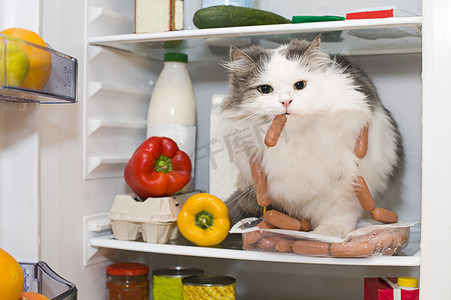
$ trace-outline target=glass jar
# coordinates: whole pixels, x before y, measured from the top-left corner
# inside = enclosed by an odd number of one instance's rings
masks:
[[[236,280],[232,277],[216,275],[198,275],[194,276],[187,277],[182,280],[182,290],[183,300],[193,300],[197,299],[210,300],[235,300],[235,284]]]
[[[145,300],[149,299],[149,282],[147,276],[150,268],[147,265],[138,263],[114,263],[106,267],[107,282],[106,280],[107,294],[107,300],[118,300],[122,299],[133,300]]]
[[[202,269],[192,268],[188,268],[177,266],[177,267],[161,269],[154,270],[153,275],[153,300],[182,300],[182,279],[186,277],[196,275],[203,274],[204,271]]]

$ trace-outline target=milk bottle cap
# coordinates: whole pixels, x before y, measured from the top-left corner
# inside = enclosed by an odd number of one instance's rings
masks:
[[[164,57],[164,61],[167,62],[171,61],[174,62],[180,62],[187,63],[188,61],[188,55],[183,53],[165,53]]]

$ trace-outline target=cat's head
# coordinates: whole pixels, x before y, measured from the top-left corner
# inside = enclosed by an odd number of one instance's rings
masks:
[[[346,73],[346,69],[337,64],[335,60],[320,50],[320,36],[311,42],[295,40],[276,49],[267,49],[257,46],[253,46],[243,49],[232,47],[230,51],[230,62],[225,65],[230,72],[229,77],[232,95],[223,105],[223,111],[231,113],[236,116],[243,115],[252,115],[259,118],[272,119],[275,115],[285,113],[295,116],[318,115],[326,115],[354,108],[356,104],[361,105],[361,95],[356,95],[356,89],[350,75]]]

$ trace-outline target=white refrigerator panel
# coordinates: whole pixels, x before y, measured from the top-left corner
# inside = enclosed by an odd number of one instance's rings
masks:
[[[450,227],[446,213],[451,208],[443,202],[448,179],[446,164],[450,146],[443,138],[449,131],[446,83],[441,83],[449,68],[442,58],[448,54],[433,50],[436,44],[443,49],[451,49],[444,13],[451,11],[449,5],[407,0],[383,1],[285,1],[254,0],[258,8],[269,10],[289,18],[293,15],[317,15],[330,14],[343,15],[346,11],[363,7],[396,5],[420,16],[425,8],[424,39],[426,60],[419,54],[379,56],[356,56],[352,58],[372,76],[386,105],[393,113],[403,133],[408,162],[404,183],[404,192],[399,215],[405,220],[418,220],[423,216],[421,267],[350,266],[282,263],[158,254],[100,248],[91,265],[83,266],[83,217],[109,211],[115,195],[128,191],[120,173],[130,153],[144,136],[145,113],[152,87],[162,67],[162,61],[106,48],[88,45],[89,38],[133,33],[134,0],[90,0],[82,1],[32,0],[12,1],[0,0],[4,27],[22,26],[37,30],[53,48],[76,57],[79,62],[78,103],[59,105],[22,105],[0,103],[0,247],[12,249],[21,260],[45,260],[59,274],[77,285],[80,299],[105,299],[105,266],[112,261],[129,260],[145,262],[153,269],[176,265],[200,266],[210,273],[236,276],[238,299],[296,299],[303,297],[310,299],[362,299],[364,277],[410,275],[419,276],[424,299],[450,299],[450,261],[445,251],[450,248],[450,239],[439,235]],[[203,62],[191,62],[189,69],[194,84],[198,110],[198,151],[196,165],[196,187],[208,191],[211,159],[207,150],[210,142],[209,119],[212,95],[228,93],[226,73],[217,60]],[[185,28],[194,29],[191,19],[194,12],[201,7],[201,0],[185,1]],[[10,211],[26,216],[26,225]],[[28,168],[25,177],[20,174],[22,168]],[[201,57],[203,53],[192,54]]]
[[[24,104],[0,103],[0,234],[0,247],[15,254],[19,261],[37,261],[40,255],[39,246],[40,223],[39,214],[39,144],[39,123],[40,107],[36,104]],[[0,25],[2,29],[12,27],[24,27],[39,33],[41,17],[39,0],[32,0],[14,1],[0,0]]]

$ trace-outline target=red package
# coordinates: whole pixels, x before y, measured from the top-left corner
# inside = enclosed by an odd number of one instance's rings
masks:
[[[369,9],[365,11],[366,10],[357,11],[353,12],[349,12],[345,15],[347,20],[358,19],[366,19],[387,18],[395,17],[394,8],[386,8],[384,9],[379,9],[371,10]]]
[[[365,278],[364,283],[364,300],[419,300],[418,279],[411,277],[395,277],[385,278],[379,277],[381,278]]]

